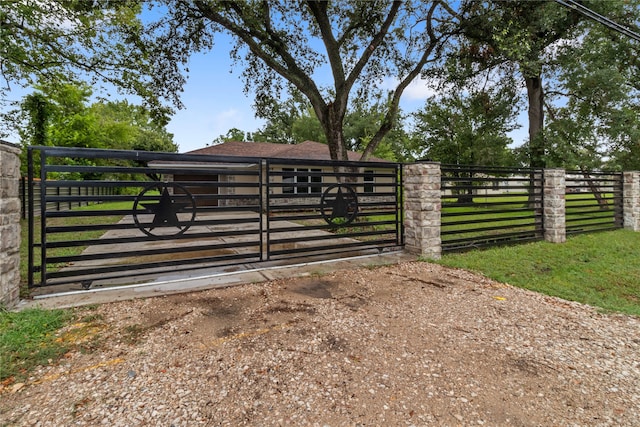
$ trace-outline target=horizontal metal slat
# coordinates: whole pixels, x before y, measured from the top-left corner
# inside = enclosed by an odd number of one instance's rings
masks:
[[[303,240],[297,237],[280,239],[276,238],[270,238],[268,242],[272,245],[295,243],[297,242],[304,243],[315,241],[329,240],[334,241],[338,239],[349,239],[361,237],[385,235],[390,234],[395,234],[395,230],[390,229],[390,230],[377,230],[359,232],[312,236],[305,236]],[[316,249],[322,249],[329,246],[320,246]]]
[[[322,253],[327,253],[324,251],[330,251],[336,249],[341,249],[340,252],[344,252],[348,249],[367,247],[376,248],[385,245],[397,245],[396,240],[380,240],[360,242],[360,241],[347,244],[329,245],[318,247],[300,247],[290,250],[270,250],[270,256],[287,255],[295,257],[304,253],[322,251]]]
[[[185,260],[166,261],[145,265],[145,269],[141,270],[138,265],[123,265],[108,267],[103,267],[72,271],[63,270],[56,272],[51,272],[46,274],[47,279],[66,278],[73,278],[73,280],[59,281],[47,284],[52,285],[78,282],[80,280],[97,281],[95,280],[124,278],[132,276],[130,271],[136,271],[136,275],[144,276],[166,271],[166,267],[178,267],[172,269],[171,273],[207,268],[218,263],[236,260],[243,260],[236,264],[242,264],[250,262],[257,262],[261,260],[261,256],[259,252],[248,253],[220,256],[212,258],[197,258]],[[184,264],[189,265],[189,267],[179,268]],[[121,273],[123,272],[130,272],[125,274],[109,274],[112,273]],[[201,266],[192,266],[195,264],[206,264]]]
[[[441,221],[441,227],[460,225],[480,224],[487,223],[496,223],[512,221],[527,220],[542,221],[542,216],[533,215],[519,216],[510,217],[487,219],[466,220],[460,221]],[[471,231],[475,229],[469,229]]]
[[[91,239],[74,241],[55,241],[46,243],[46,248],[50,249],[55,248],[59,248],[85,246],[100,246],[104,245],[126,243],[126,244],[135,243],[147,242],[151,239],[145,235],[138,237],[110,238]],[[192,240],[207,239],[234,236],[241,236],[257,234],[260,232],[260,228],[252,229],[246,229],[238,230],[216,232],[192,234],[184,234],[176,236],[172,236],[172,240],[178,241],[185,240]]]
[[[75,255],[48,257],[46,262],[51,264],[71,262],[86,261],[104,259],[112,259],[138,257],[153,255],[162,255],[195,252],[214,251],[222,249],[251,247],[252,246],[260,246],[260,240],[258,236],[258,239],[253,241],[247,241],[228,243],[193,246],[174,246],[170,248],[157,248],[146,250],[139,249],[135,251],[124,251],[108,253],[83,254]],[[145,263],[135,264],[144,266]],[[186,259],[181,257],[182,260]]]
[[[542,235],[521,235],[519,236],[507,236],[502,239],[489,239],[470,241],[464,241],[452,243],[452,242],[443,243],[442,248],[443,252],[449,252],[473,249],[508,244],[515,244],[527,242],[539,241],[543,239]]]
[[[47,234],[76,232],[87,231],[116,230],[137,229],[140,228],[134,223],[118,223],[114,224],[96,224],[73,226],[48,226],[44,229]],[[239,224],[254,224],[260,219],[252,218],[224,218],[226,219],[214,220],[205,220],[192,222],[188,221],[181,221],[178,223],[182,226],[190,225],[194,226],[203,225],[216,225]],[[144,222],[141,226],[150,226],[153,224]]]
[[[473,237],[443,240],[442,243],[443,246],[447,245],[448,246],[455,244],[477,242],[498,242],[496,241],[505,242],[513,239],[528,238],[543,238],[542,230],[534,230],[532,231],[527,231],[489,235],[484,235]]]
[[[514,224],[510,225],[498,226],[475,228],[467,228],[459,230],[441,230],[441,236],[446,236],[451,235],[462,234],[483,233],[481,232],[491,231],[510,230],[527,227],[526,228],[536,227],[537,224],[533,223],[527,223],[525,224]]]

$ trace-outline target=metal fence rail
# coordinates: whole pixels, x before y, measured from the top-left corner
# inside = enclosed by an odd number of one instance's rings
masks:
[[[48,187],[49,196],[77,196],[76,202],[68,202],[64,203],[58,202],[51,202],[47,208],[48,211],[56,211],[69,210],[77,207],[88,206],[90,203],[85,196],[93,196],[108,195],[112,194],[113,188],[101,187],[94,186],[80,180],[76,185],[72,185],[64,187]],[[21,209],[22,218],[26,220],[28,209],[28,194],[27,196],[28,184],[27,177],[23,177],[20,181]],[[41,188],[39,180],[34,180],[33,187],[34,214],[38,216],[41,210],[39,205]]]
[[[565,199],[566,211],[566,228],[567,234],[574,234],[615,229],[623,227],[622,196],[622,174],[618,172],[567,171],[565,179],[566,183],[566,195]]]
[[[543,176],[541,170],[449,165],[442,165],[441,170],[442,209],[441,216],[441,235],[443,251],[463,250],[500,244],[539,240],[543,239],[542,208],[542,190]]]

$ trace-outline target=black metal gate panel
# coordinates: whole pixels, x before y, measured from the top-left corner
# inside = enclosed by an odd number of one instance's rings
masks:
[[[104,285],[147,283],[151,280],[185,277],[192,270],[213,269],[218,272],[240,264],[295,259],[371,253],[402,245],[402,170],[399,164],[378,162],[342,163],[228,157],[204,155],[50,147],[30,147],[28,153],[29,287],[41,287],[58,285],[90,287]]]
[[[268,219],[266,227],[267,257],[271,260],[315,257],[319,255],[354,256],[403,246],[402,168],[400,164],[377,162],[335,162],[302,160],[268,159],[265,166],[268,178],[265,190]]]
[[[259,193],[263,178],[259,162],[243,159],[164,153],[46,147],[31,147],[29,151],[29,287],[81,283],[86,289],[93,284],[143,282],[149,275],[181,273],[190,270],[262,260],[262,208]],[[40,186],[39,203],[34,203],[34,181]],[[70,191],[79,186],[91,189],[87,192]],[[73,207],[59,211],[60,206]]]
[[[620,172],[567,171],[565,176],[566,188],[565,204],[566,210],[566,228],[567,234],[576,234],[617,229],[623,227],[623,200],[622,196],[623,178]]]
[[[442,251],[464,250],[495,245],[538,240],[544,237],[542,212],[543,192],[543,171],[531,169],[514,169],[491,167],[445,165],[441,167],[441,186],[442,194],[441,229]]]

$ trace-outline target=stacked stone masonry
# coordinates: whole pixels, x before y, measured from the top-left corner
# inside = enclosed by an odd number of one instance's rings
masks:
[[[439,163],[433,162],[406,165],[404,169],[405,246],[406,250],[430,259],[439,259],[442,253],[440,232],[441,222],[441,173]],[[544,169],[543,174],[543,198],[536,202],[543,213],[544,240],[555,243],[562,243],[566,241],[566,172],[562,169]],[[623,201],[624,228],[640,232],[640,172],[624,172]]]
[[[441,255],[441,239],[440,235],[441,219],[441,177],[440,164],[435,162],[426,162],[407,165],[404,171],[405,250],[430,259],[439,259]]]
[[[19,197],[20,163],[20,149],[14,145],[0,141],[0,307],[10,308],[16,305],[19,299],[20,271],[20,223],[21,205]]]
[[[636,231],[640,231],[640,172],[635,171],[631,172],[623,172],[623,224],[625,229]]]
[[[566,211],[565,195],[566,187],[566,180],[565,171],[561,169],[546,169],[544,173],[543,190],[544,194],[543,213],[544,240],[554,243],[562,243],[566,241],[566,223],[565,219]]]

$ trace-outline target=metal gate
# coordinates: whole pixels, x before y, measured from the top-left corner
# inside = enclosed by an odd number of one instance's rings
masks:
[[[399,164],[375,162],[317,162],[304,160],[267,159],[265,168],[269,172],[265,190],[268,218],[266,229],[268,245],[266,257],[270,260],[296,258],[329,254],[345,256],[403,246],[402,168]]]
[[[401,166],[391,163],[338,163],[147,152],[46,147],[30,147],[28,153],[29,287],[59,286],[68,288],[139,283],[157,279],[183,276],[195,270],[225,271],[243,265],[277,260],[312,259],[368,253],[402,245]],[[88,191],[72,191],[81,186]]]

